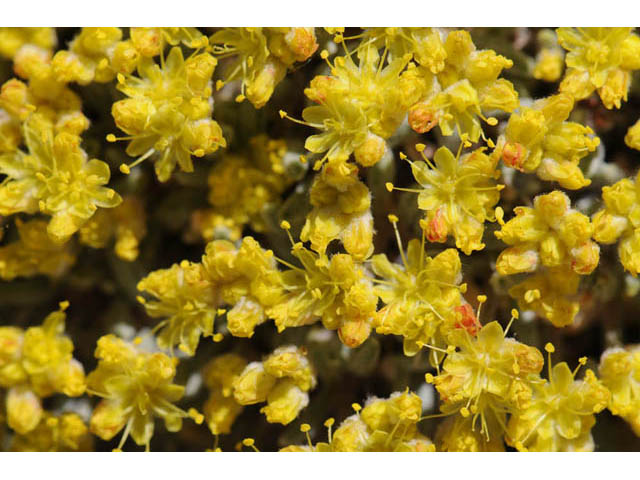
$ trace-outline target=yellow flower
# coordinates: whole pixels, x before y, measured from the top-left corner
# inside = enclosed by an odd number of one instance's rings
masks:
[[[39,211],[52,217],[47,228],[50,237],[59,242],[65,241],[74,233],[94,214],[98,207],[113,208],[121,202],[121,197],[113,190],[104,186],[110,179],[110,170],[106,163],[96,159],[87,160],[87,155],[80,146],[81,138],[70,133],[62,132],[55,135],[51,126],[44,118],[38,115],[32,115],[25,124],[24,134],[29,154],[21,151],[0,156],[0,172],[6,174],[7,178],[0,185],[0,214],[7,215],[19,212],[32,213]]]
[[[358,262],[350,254],[334,254],[330,259],[325,255],[320,255],[308,249],[299,242],[294,244],[291,252],[294,257],[298,259],[302,267],[292,266],[282,274],[282,282],[285,293],[285,298],[268,309],[267,315],[274,320],[279,332],[287,328],[308,325],[321,319],[325,328],[338,331],[341,342],[350,347],[357,347],[369,337],[376,308],[378,298],[374,291],[373,285],[362,264]]]
[[[548,268],[528,278],[509,289],[509,295],[518,301],[518,307],[522,310],[533,310],[539,315],[547,319],[556,327],[564,327],[572,324],[580,308],[580,304],[577,298],[577,291],[581,277],[566,266]]]
[[[485,220],[495,221],[493,208],[500,198],[500,192],[505,186],[495,183],[500,174],[496,167],[499,157],[485,154],[483,147],[461,157],[461,146],[456,156],[446,147],[440,147],[436,152],[432,162],[424,154],[424,145],[418,144],[418,148],[422,155],[424,161],[410,162],[413,175],[422,188],[418,189],[406,189],[395,187],[391,184],[386,185],[389,190],[395,189],[418,193],[418,207],[427,212],[425,219],[420,223],[429,242],[445,242],[450,234],[455,238],[456,246],[468,255],[477,250],[481,250],[486,246],[482,242]]]
[[[109,65],[110,57],[116,45],[122,39],[122,32],[120,28],[114,27],[84,27],[80,32],[71,42],[68,50],[59,50],[52,59],[52,67],[57,80],[65,83],[76,82],[82,85],[86,85],[94,81],[103,83],[111,81],[115,76],[115,72]]]
[[[447,356],[438,375],[427,379],[433,382],[442,400],[441,409],[444,413],[459,413],[465,417],[473,416],[472,431],[478,430],[489,443],[492,436],[501,434],[505,421],[505,413],[517,408],[526,408],[532,398],[532,386],[543,365],[543,356],[536,348],[525,345],[511,338],[505,338],[505,333],[499,323],[492,322],[483,326],[475,338],[463,330],[457,342],[459,349]],[[497,430],[492,431],[488,429],[492,424]],[[497,421],[489,420],[492,415]]]
[[[62,243],[53,242],[47,233],[47,221],[35,219],[24,222],[16,217],[16,224],[19,240],[0,247],[0,277],[4,280],[12,280],[17,277],[29,277],[42,274],[57,278],[63,276],[73,265],[76,259],[74,246],[72,242]]]
[[[322,131],[306,138],[305,149],[324,156],[315,162],[314,168],[319,169],[325,161],[349,172],[344,164],[352,153],[360,165],[367,167],[374,165],[381,159],[387,148],[386,140],[393,135],[404,119],[408,109],[421,95],[426,82],[417,72],[417,68],[410,60],[410,54],[392,60],[385,65],[386,57],[380,56],[375,46],[369,45],[357,51],[358,64],[347,50],[347,56],[336,57],[332,63],[327,60],[332,76],[316,76],[305,91],[306,97],[319,104],[305,108],[302,114],[305,124]],[[325,51],[321,56],[326,59],[329,53]],[[280,116],[288,116],[282,110]]]
[[[354,404],[357,413],[345,419],[333,433],[332,431],[333,419],[328,419],[324,425],[329,429],[328,442],[319,442],[313,445],[307,433],[308,446],[286,446],[282,451],[345,452],[435,452],[435,447],[430,439],[419,432],[417,428],[418,423],[421,419],[422,407],[422,402],[419,396],[407,390],[403,392],[393,392],[390,397],[383,399],[372,397],[368,398],[363,409],[359,404]],[[309,425],[303,424],[300,430],[306,433],[309,429]]]
[[[362,48],[366,48],[367,45],[372,44],[379,48],[384,47],[391,59],[401,58],[407,54],[411,55],[418,64],[427,68],[433,74],[439,73],[445,66],[447,52],[444,47],[443,34],[441,29],[425,27],[377,27],[375,28],[368,28],[360,35]]]
[[[570,114],[574,103],[572,97],[566,94],[561,93],[550,97],[536,101],[531,107],[524,107],[510,116],[504,135],[500,137],[497,149],[506,165],[527,173],[535,172],[540,179],[559,182],[562,187],[575,190],[589,185],[592,181],[585,179],[578,162],[589,153],[595,151],[600,142],[599,138],[594,136],[592,129],[575,122],[566,121]]]
[[[247,361],[239,355],[233,353],[229,353],[214,358],[207,364],[203,373],[204,382],[210,391],[209,397],[203,407],[203,411],[207,425],[214,435],[230,433],[232,424],[244,408],[236,402],[233,396],[233,384],[247,365]]]
[[[595,423],[595,414],[606,408],[609,398],[609,392],[596,377],[592,370],[587,370],[583,380],[574,380],[579,367],[572,372],[566,362],[556,364],[552,369],[549,364],[549,380],[535,385],[533,397],[529,406],[514,413],[510,419],[507,430],[507,441],[519,450],[540,451],[593,451],[594,446],[591,429]],[[582,366],[586,361],[584,357],[579,361]]]
[[[501,252],[496,263],[496,269],[502,275],[536,271],[540,265],[547,267],[568,266],[574,272],[581,275],[589,275],[599,263],[599,246],[591,240],[594,228],[587,216],[570,207],[570,200],[564,192],[554,191],[534,198],[533,207],[518,207],[514,209],[516,216],[503,225],[501,231],[496,231],[495,235],[510,247]]]
[[[619,240],[618,253],[623,267],[636,277],[640,269],[640,262],[637,255],[640,249],[640,195],[637,190],[638,176],[634,179],[626,178],[621,180],[610,186],[602,187],[602,195],[604,207],[592,217],[594,231],[593,238],[597,241],[604,244],[612,244]]]
[[[327,247],[333,240],[339,239],[347,252],[357,260],[363,260],[369,257],[373,251],[373,218],[371,212],[371,193],[365,184],[358,179],[357,170],[355,166],[349,175],[343,175],[333,169],[331,165],[327,165],[315,178],[310,190],[310,202],[313,207],[307,216],[300,237],[302,241],[310,241],[312,249],[324,256]]]
[[[222,28],[210,37],[213,52],[218,58],[235,57],[225,70],[225,80],[219,84],[241,79],[241,94],[235,99],[242,102],[246,97],[257,108],[262,108],[271,97],[276,86],[284,77],[288,68],[296,62],[306,61],[318,49],[314,28],[291,27],[263,28],[239,28]]]
[[[626,101],[631,79],[631,72],[640,68],[640,37],[632,33],[632,27],[622,27],[612,28],[604,27],[574,28],[565,27],[557,29],[558,41],[568,52],[566,56],[567,71],[560,85],[560,90],[569,94],[578,100],[588,97],[596,89],[606,109],[619,108],[622,100]]]
[[[608,407],[612,414],[622,417],[630,424],[636,434],[640,436],[640,347],[636,345],[630,345],[624,348],[612,348],[605,350],[600,359],[599,372],[602,382],[609,390],[611,395]]]
[[[7,424],[19,434],[26,434],[37,427],[43,415],[41,399],[60,393],[73,397],[81,395],[85,392],[85,378],[83,366],[72,355],[74,346],[71,340],[63,334],[66,316],[64,312],[69,302],[61,302],[59,310],[48,315],[41,326],[27,328],[26,332],[14,327],[0,327],[0,386],[9,389],[7,393]]]
[[[510,81],[498,78],[502,70],[512,66],[513,62],[491,50],[477,50],[468,32],[461,30],[449,32],[444,43],[446,57],[444,69],[437,74],[437,80],[424,98],[410,108],[409,123],[414,130],[423,134],[438,125],[443,135],[448,136],[456,131],[460,137],[475,142],[483,135],[480,120],[486,121],[491,125],[498,123],[494,117],[486,118],[483,112],[498,110],[513,112],[518,106],[518,95]]]
[[[205,269],[201,264],[189,262],[185,260],[167,269],[156,270],[140,281],[137,286],[138,290],[148,293],[158,300],[147,300],[140,298],[148,314],[153,317],[164,319],[155,328],[159,333],[157,339],[159,346],[164,349],[170,349],[173,353],[173,346],[178,345],[181,351],[189,355],[194,355],[201,336],[213,336],[213,329],[219,303],[214,287],[209,280]]]
[[[90,431],[104,440],[111,440],[120,430],[125,429],[117,449],[121,449],[130,433],[137,445],[146,445],[147,451],[154,432],[154,422],[156,417],[162,418],[169,432],[177,432],[182,428],[182,418],[190,417],[200,424],[203,420],[203,416],[192,408],[187,413],[173,404],[184,395],[184,387],[172,383],[176,372],[177,360],[160,353],[147,353],[139,350],[134,346],[112,335],[105,335],[99,339],[95,353],[99,365],[87,377],[88,393],[104,398],[93,411],[90,423]]]
[[[306,350],[293,346],[286,346],[278,348],[261,362],[253,362],[247,365],[244,369],[233,381],[233,392],[235,400],[241,405],[248,405],[267,401],[267,405],[261,408],[260,412],[265,414],[268,423],[279,423],[286,425],[295,419],[301,410],[305,408],[309,402],[308,392],[315,388],[316,380],[314,371],[306,356]]]
[[[87,427],[81,417],[74,413],[66,413],[56,416],[47,412],[43,416],[36,428],[26,434],[14,436],[11,443],[11,450],[21,452],[51,452],[74,451],[92,451],[92,438]]]
[[[461,293],[467,286],[461,284],[461,265],[457,249],[448,249],[431,258],[424,251],[424,235],[422,243],[415,238],[409,242],[406,255],[401,243],[398,243],[403,265],[392,264],[385,254],[374,255],[372,259],[372,269],[381,279],[375,291],[385,305],[376,313],[373,324],[379,334],[403,335],[404,355],[414,356],[424,346],[430,346],[442,349],[447,347],[447,338],[450,331],[456,327],[469,328],[471,334],[475,334],[474,328],[477,324],[474,316],[471,324],[465,326],[462,317],[465,312]],[[433,349],[432,363],[438,364],[442,357]],[[396,229],[395,218],[391,219]]]
[[[180,47],[173,47],[161,68],[150,57],[141,59],[137,68],[139,76],[118,75],[118,89],[128,97],[113,104],[112,112],[116,125],[129,136],[123,139],[131,139],[126,152],[131,156],[138,157],[134,164],[121,166],[122,173],[128,173],[132,167],[150,157],[155,157],[155,169],[158,179],[162,182],[168,181],[177,164],[184,171],[193,172],[192,155],[201,157],[227,145],[220,127],[210,116],[213,110],[211,77],[218,61],[208,53],[195,54],[185,60]],[[117,141],[116,136],[108,135],[107,141]]]

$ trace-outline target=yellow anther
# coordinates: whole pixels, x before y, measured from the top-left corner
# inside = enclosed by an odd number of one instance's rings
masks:
[[[547,342],[544,348],[546,352],[550,353],[554,353],[555,352],[555,348],[553,344],[549,342]]]
[[[386,182],[385,184],[385,188],[386,188],[388,192],[392,192],[394,188],[394,185],[390,182]]]
[[[125,164],[121,164],[119,168],[120,172],[127,175],[130,174],[130,170],[129,166]]]
[[[488,117],[486,120],[487,124],[491,126],[494,126],[498,124],[498,120],[494,117]]]
[[[305,423],[300,426],[300,431],[304,433],[308,432],[311,430],[311,426],[309,424]]]
[[[69,307],[70,303],[68,300],[64,300],[64,301],[59,302],[59,308],[63,311],[67,309]]]
[[[106,137],[107,142],[114,143],[112,142],[116,142],[117,139],[115,135],[113,134],[108,134]]]
[[[240,94],[235,97],[235,101],[238,103],[242,103],[246,98],[244,94]]]
[[[255,442],[256,441],[252,438],[246,438],[242,440],[242,444],[245,446],[250,447],[254,446]]]
[[[217,343],[221,342],[224,338],[224,337],[221,333],[217,333],[213,335],[213,341]]]
[[[216,89],[216,90],[220,90],[225,84],[225,82],[221,80],[217,80],[215,85]]]
[[[388,216],[388,220],[392,223],[396,223],[399,222],[399,218],[395,215],[393,214],[389,214]]]
[[[356,413],[358,413],[361,409],[362,411],[362,407],[361,405],[357,403],[353,403],[351,406]]]
[[[578,361],[580,365],[586,365],[587,361],[587,357],[583,356],[584,357],[580,357]]]
[[[431,384],[434,382],[434,376],[430,373],[426,373],[425,376],[425,382]]]
[[[512,309],[511,312],[511,316],[516,319],[519,319],[519,314],[518,310],[514,309]]]
[[[406,160],[408,158],[407,155],[402,152],[401,153],[400,151],[399,156],[401,160]]]
[[[320,56],[322,59],[326,60],[329,56],[329,52],[325,49],[321,51]]]
[[[426,147],[426,145],[421,143],[419,143],[415,145],[415,147],[416,151],[420,152],[420,153],[424,151]]]
[[[481,303],[481,304],[486,302],[487,300],[487,296],[485,295],[479,295],[476,297],[478,302]]]
[[[289,230],[291,227],[290,223],[288,221],[284,220],[280,222],[280,227],[285,230]]]
[[[469,417],[470,416],[470,412],[468,408],[466,407],[462,407],[460,410],[460,414],[465,418]]]
[[[279,114],[280,118],[285,118],[287,115],[286,111],[282,110],[279,110]]]
[[[187,413],[188,413],[189,417],[193,419],[197,424],[202,424],[204,420],[204,415],[199,412],[194,408],[190,408]]]
[[[140,303],[144,305],[146,303],[146,299],[143,297],[139,295],[137,297],[136,295],[136,300]]]
[[[335,419],[331,417],[324,422],[324,426],[327,428],[329,428],[333,426],[335,422]]]

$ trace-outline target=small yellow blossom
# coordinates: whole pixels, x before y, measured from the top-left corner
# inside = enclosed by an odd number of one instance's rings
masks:
[[[272,96],[275,88],[284,77],[288,68],[296,62],[305,62],[318,48],[314,28],[293,27],[243,28],[222,28],[211,36],[209,40],[213,47],[212,51],[218,58],[235,57],[225,71],[225,79],[222,84],[239,79],[242,81],[240,99],[248,98],[255,108],[262,108]]]
[[[64,312],[69,302],[61,302],[59,310],[48,315],[41,326],[31,327],[24,331],[15,327],[0,327],[0,387],[7,388],[7,424],[19,434],[26,434],[37,427],[44,414],[41,399],[60,393],[73,397],[81,395],[85,392],[85,378],[83,366],[71,356],[74,348],[72,340],[63,334],[66,316]]]
[[[169,269],[156,270],[140,281],[137,286],[138,290],[147,293],[158,299],[144,301],[144,307],[151,317],[164,319],[155,327],[159,332],[157,339],[159,346],[164,349],[172,349],[177,344],[181,350],[189,355],[194,355],[201,336],[207,337],[213,335],[214,323],[219,305],[214,287],[209,280],[205,269],[201,264],[184,261],[179,264],[175,264]]]
[[[533,310],[539,315],[547,319],[556,327],[564,327],[572,324],[580,308],[580,304],[576,297],[580,280],[580,276],[566,266],[548,268],[533,275],[509,289],[509,295],[518,301],[518,307],[522,310]]]
[[[459,349],[446,357],[439,374],[433,378],[433,382],[442,400],[441,409],[444,413],[459,413],[464,417],[473,417],[472,430],[478,428],[489,443],[493,435],[501,435],[502,427],[505,423],[505,412],[525,408],[529,405],[532,397],[532,384],[543,365],[543,355],[535,348],[505,337],[505,333],[499,323],[492,322],[483,326],[475,338],[463,330],[457,342]],[[498,431],[489,431],[489,425],[497,425]],[[486,420],[492,416],[496,418],[495,422]]]
[[[514,209],[516,216],[503,225],[500,231],[495,232],[496,236],[510,247],[501,252],[496,262],[496,269],[502,275],[536,271],[540,265],[547,267],[569,266],[573,272],[582,275],[589,275],[599,263],[599,246],[591,240],[594,228],[588,217],[571,207],[569,198],[563,192],[555,191],[535,197],[532,207],[518,207]]]
[[[383,279],[376,287],[376,292],[385,305],[374,316],[374,325],[378,333],[399,335],[403,336],[404,354],[412,356],[419,352],[423,346],[446,348],[449,331],[455,328],[467,328],[474,335],[477,322],[472,312],[468,319],[461,294],[461,264],[457,250],[448,249],[431,258],[424,252],[424,236],[422,243],[415,238],[409,242],[406,255],[400,243],[402,265],[391,263],[385,254],[373,255],[372,266],[374,272]],[[433,363],[437,364],[442,357],[433,349]]]
[[[604,244],[612,244],[619,240],[618,253],[622,264],[625,269],[635,276],[640,272],[640,261],[638,255],[640,251],[640,194],[638,190],[638,175],[635,179],[627,178],[621,180],[610,186],[602,187],[602,195],[604,207],[593,216],[594,240]]]
[[[463,30],[449,32],[444,43],[446,57],[444,69],[437,74],[437,80],[424,99],[412,106],[409,115],[409,123],[414,130],[423,134],[438,125],[443,135],[448,136],[456,131],[461,138],[466,137],[474,143],[483,135],[482,131],[481,120],[493,125],[497,123],[495,117],[486,118],[484,112],[499,110],[512,113],[518,106],[518,95],[513,86],[508,80],[498,78],[504,68],[511,68],[513,62],[491,50],[477,50],[468,32]]]
[[[526,408],[517,411],[510,417],[506,436],[508,443],[520,450],[537,451],[593,451],[594,445],[591,429],[595,423],[595,414],[604,409],[609,401],[609,392],[597,378],[592,370],[587,370],[583,380],[574,380],[578,369],[572,372],[566,362],[561,362],[552,367],[549,364],[549,379],[534,385],[534,394],[530,403]]]
[[[627,146],[636,150],[640,150],[640,119],[634,125],[629,128],[625,137],[625,142]]]
[[[599,138],[594,136],[592,129],[575,122],[567,121],[574,102],[571,96],[561,93],[550,97],[536,101],[531,107],[524,107],[510,116],[504,135],[498,140],[498,151],[506,165],[527,173],[535,172],[538,177],[544,180],[557,181],[564,188],[575,190],[589,185],[592,181],[585,179],[578,162],[590,152],[594,152],[600,143]]]
[[[600,359],[599,372],[602,382],[609,390],[611,395],[608,407],[612,414],[622,417],[630,424],[636,434],[640,437],[640,345],[630,345],[625,348],[612,348],[605,350]]]
[[[253,362],[247,365],[244,369],[233,381],[234,398],[241,405],[247,405],[264,402],[268,404],[259,410],[265,414],[268,423],[279,423],[286,425],[295,419],[301,410],[305,408],[309,402],[308,392],[315,388],[316,380],[314,371],[306,356],[306,352],[302,349],[294,346],[286,346],[278,348],[261,362]]]
[[[117,449],[121,449],[130,433],[137,445],[146,445],[147,451],[154,432],[155,417],[163,418],[167,430],[174,432],[181,430],[183,418],[191,417],[200,424],[203,420],[202,416],[192,409],[187,413],[173,404],[184,395],[184,387],[173,383],[176,372],[177,360],[160,353],[148,353],[138,350],[135,346],[112,335],[105,335],[98,340],[95,356],[98,360],[98,367],[87,376],[88,393],[104,398],[94,410],[90,422],[90,431],[105,441],[112,439],[120,430],[125,429]]]
[[[104,186],[109,181],[110,175],[109,167],[105,162],[95,159],[87,160],[87,155],[80,145],[81,137],[65,132],[55,134],[50,124],[40,115],[32,115],[25,124],[24,133],[28,154],[20,150],[12,154],[0,155],[0,172],[8,175],[0,186],[0,214],[7,215],[19,212],[34,213],[39,211],[52,217],[48,225],[47,230],[51,238],[59,242],[65,241],[74,233],[94,214],[98,207],[113,208],[121,202],[121,197],[113,190]]]
[[[131,166],[124,165],[120,168],[125,174],[134,166],[150,157],[155,157],[155,169],[158,179],[162,182],[168,181],[177,164],[184,171],[193,172],[192,155],[201,157],[227,145],[219,124],[210,117],[213,109],[211,77],[218,61],[208,53],[195,54],[185,60],[180,47],[173,47],[163,65],[159,66],[150,58],[142,58],[137,68],[139,76],[119,75],[118,88],[128,97],[113,104],[112,112],[116,125],[131,138],[126,151],[130,156],[139,157]],[[106,140],[113,141],[118,139],[111,134]]]
[[[348,175],[342,175],[336,171],[328,164],[315,178],[310,190],[310,201],[313,208],[307,216],[300,237],[302,241],[309,241],[313,250],[323,255],[329,243],[336,239],[341,241],[346,251],[357,260],[363,260],[369,257],[373,251],[373,218],[371,212],[371,193],[365,184],[358,179],[356,168]]]
[[[482,241],[485,220],[495,221],[493,208],[499,200],[503,186],[495,183],[500,174],[496,168],[498,160],[497,155],[487,155],[482,148],[461,156],[462,144],[456,156],[446,147],[440,147],[436,152],[432,161],[428,159],[419,145],[423,161],[410,162],[413,175],[422,188],[414,189],[390,188],[418,193],[418,207],[426,212],[425,220],[421,221],[421,226],[425,232],[427,240],[431,242],[445,242],[450,235],[455,238],[456,246],[468,255],[477,250],[482,250],[485,245]]]
[[[373,285],[362,264],[358,262],[350,254],[334,254],[330,259],[325,255],[320,255],[308,249],[300,242],[294,244],[291,253],[301,264],[302,268],[294,266],[282,273],[282,282],[286,297],[268,310],[269,317],[273,318],[279,332],[287,328],[312,324],[321,319],[325,328],[338,331],[341,342],[350,347],[356,347],[363,343],[370,335],[378,298],[374,291]]]
[[[603,27],[575,28],[563,27],[557,29],[558,41],[568,52],[566,56],[566,63],[568,68],[560,85],[560,91],[568,93],[578,100],[586,98],[596,89],[606,109],[620,108],[622,101],[626,101],[631,79],[632,71],[640,68],[640,37],[633,33],[631,27],[619,27],[613,28]]]

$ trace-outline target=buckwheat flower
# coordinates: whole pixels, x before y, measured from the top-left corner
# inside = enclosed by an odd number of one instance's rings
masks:
[[[443,33],[440,29],[425,27],[379,27],[375,28],[368,28],[361,34],[354,37],[347,37],[347,39],[360,38],[363,49],[371,43],[378,48],[385,48],[389,55],[390,59],[401,58],[407,54],[411,54],[416,63],[429,69],[432,74],[436,74],[444,69],[447,52],[444,47]]]
[[[421,242],[416,239],[410,240],[406,254],[398,235],[398,242],[402,264],[391,263],[385,253],[372,256],[372,269],[382,280],[375,280],[377,294],[385,305],[376,313],[373,324],[377,333],[399,335],[403,336],[404,354],[411,356],[417,354],[424,346],[446,349],[449,330],[455,328],[462,315],[463,301],[461,293],[467,286],[460,284],[462,278],[460,258],[456,249],[448,249],[431,258],[425,252],[424,235]],[[438,364],[441,357],[436,350],[432,350],[434,364]],[[391,217],[395,230],[398,219]],[[470,333],[475,334],[472,322]]]
[[[257,108],[262,108],[271,97],[275,88],[285,76],[287,69],[297,62],[304,62],[318,49],[314,28],[291,27],[249,28],[222,28],[211,36],[209,40],[212,45],[212,52],[220,59],[228,57],[233,58],[225,70],[224,81],[219,81],[218,88],[230,81],[241,80],[241,92],[235,100],[242,101],[246,98]]]
[[[517,409],[527,408],[532,398],[532,386],[543,365],[542,354],[535,348],[505,337],[505,332],[498,322],[492,322],[483,326],[475,337],[470,335],[463,329],[456,342],[458,349],[447,356],[437,376],[428,375],[426,379],[434,384],[442,400],[441,411],[449,414],[458,412],[465,417],[473,416],[472,431],[478,429],[489,443],[492,436],[501,434],[505,424],[505,413]],[[490,431],[488,427],[494,423],[498,430]],[[488,421],[487,416],[495,416],[496,422]]]
[[[210,394],[203,407],[204,419],[213,435],[229,434],[234,421],[243,410],[243,406],[236,402],[233,395],[233,385],[248,363],[241,355],[230,353],[213,358],[206,366],[203,373],[204,384],[208,387]]]
[[[416,65],[411,63],[409,54],[386,62],[386,57],[380,55],[375,47],[371,45],[358,50],[355,56],[344,47],[347,55],[334,58],[333,63],[328,61],[331,76],[316,76],[305,91],[305,95],[318,105],[306,107],[302,113],[304,124],[322,131],[307,138],[305,148],[311,152],[325,155],[313,165],[318,170],[325,162],[343,167],[350,155],[354,154],[356,162],[366,167],[376,164],[382,157],[386,149],[386,139],[392,136],[405,118],[408,108],[420,98],[425,87],[425,80],[418,74]],[[285,111],[281,111],[280,116],[289,118]],[[328,59],[328,52],[324,51],[321,56]]]
[[[253,237],[244,237],[238,249],[229,241],[219,240],[208,243],[202,262],[210,282],[218,290],[221,301],[231,307],[227,314],[227,327],[233,336],[251,338],[257,326],[267,321],[269,308],[280,303],[284,297],[281,275],[276,265],[276,260],[271,250],[264,250]]]
[[[24,133],[28,154],[20,150],[14,153],[0,156],[0,172],[7,175],[0,187],[0,214],[7,215],[19,212],[32,213],[39,211],[52,217],[46,229],[51,238],[59,242],[65,241],[83,225],[94,214],[98,207],[113,208],[121,202],[121,197],[113,190],[104,186],[109,182],[110,170],[106,163],[97,159],[87,159],[87,155],[80,145],[81,137],[65,132],[54,134],[52,127],[44,118],[33,114],[25,124]]]
[[[485,220],[495,221],[493,208],[499,200],[501,190],[505,187],[495,182],[501,173],[496,169],[498,156],[485,154],[483,148],[461,156],[462,144],[455,156],[447,147],[441,147],[436,151],[433,160],[429,160],[424,153],[424,145],[418,143],[417,147],[424,161],[410,161],[413,175],[422,188],[416,189],[405,189],[396,187],[389,183],[387,187],[390,191],[394,189],[418,193],[418,207],[427,212],[421,226],[430,242],[445,242],[450,235],[455,238],[456,246],[468,255],[477,250],[481,250],[486,246],[482,242]]]
[[[119,206],[112,209],[101,209],[79,230],[80,242],[93,248],[104,248],[114,239],[114,251],[119,258],[126,261],[134,261],[138,256],[140,243],[146,234],[146,215],[142,203],[138,197],[131,195],[126,197]]]
[[[446,57],[444,69],[437,74],[437,80],[424,98],[412,106],[409,115],[409,123],[414,130],[423,134],[438,125],[443,135],[448,136],[456,131],[461,138],[466,137],[475,143],[483,135],[481,120],[491,125],[497,124],[497,120],[492,117],[486,118],[485,112],[499,110],[511,113],[518,107],[518,95],[510,81],[498,78],[503,69],[512,67],[513,62],[491,50],[477,50],[468,32],[461,30],[449,32],[444,43]]]
[[[6,402],[7,408],[7,425],[20,434],[27,434],[38,426],[44,414],[41,399],[60,393],[73,397],[81,395],[85,392],[85,378],[83,366],[71,356],[74,348],[72,340],[63,334],[66,316],[64,312],[69,302],[61,302],[59,310],[48,315],[41,326],[31,327],[24,331],[14,327],[0,327],[0,386],[8,389]]]
[[[30,277],[41,274],[56,278],[63,276],[74,264],[76,259],[75,250],[72,242],[60,243],[53,241],[47,233],[47,221],[36,219],[23,222],[17,217],[16,223],[19,239],[0,247],[0,278],[9,281],[17,277]]]
[[[36,428],[25,434],[14,436],[11,442],[10,449],[17,452],[52,452],[75,451],[92,451],[93,440],[87,427],[81,417],[74,413],[65,413],[61,415],[54,415],[47,412],[43,416]]]
[[[533,275],[509,289],[509,295],[517,300],[519,310],[532,310],[542,317],[547,318],[556,328],[571,325],[580,309],[580,303],[577,298],[577,293],[580,280],[580,276],[567,266],[547,268]]]
[[[609,348],[602,354],[598,371],[602,382],[609,390],[611,395],[608,407],[612,414],[617,415],[625,419],[631,426],[636,435],[640,436],[640,345],[630,345],[623,348]]]
[[[120,28],[114,27],[84,27],[69,45],[68,50],[61,50],[56,53],[52,61],[53,70],[57,80],[66,83],[75,82],[81,85],[86,85],[94,81],[102,83],[109,82],[115,77],[116,73],[110,66],[110,60],[116,45],[122,38],[122,32]]]
[[[277,348],[261,362],[253,362],[247,365],[242,372],[233,381],[234,398],[239,404],[244,405],[266,402],[266,406],[262,407],[260,412],[264,414],[269,423],[279,423],[286,425],[295,419],[301,410],[305,408],[309,402],[308,392],[316,387],[316,377],[312,366],[307,359],[305,350],[294,346],[287,346]]]
[[[57,45],[57,36],[54,28],[48,27],[0,27],[0,56],[10,59],[12,59],[18,50],[25,45],[33,45],[46,50],[51,50]]]
[[[638,175],[635,179],[627,178],[621,180],[612,185],[603,187],[602,192],[604,207],[592,217],[594,231],[593,238],[598,242],[605,244],[610,244],[618,242],[618,253],[623,267],[636,277],[640,269],[640,262],[637,254],[640,250],[640,208],[640,195],[638,191]]]
[[[551,267],[568,266],[574,272],[581,275],[589,275],[599,263],[599,247],[591,238],[595,230],[588,217],[571,207],[569,198],[563,192],[554,191],[548,194],[539,195],[534,199],[533,208],[520,206],[514,209],[516,216],[504,224],[500,230],[495,232],[495,236],[510,246],[499,254],[496,264],[496,269],[502,275],[537,271],[539,266]]]
[[[334,254],[330,258],[307,249],[301,242],[295,243],[291,240],[293,244],[291,253],[303,266],[288,265],[289,269],[282,273],[282,283],[285,294],[283,300],[268,309],[268,316],[274,319],[276,326],[280,332],[287,328],[308,325],[320,320],[325,328],[338,331],[341,342],[350,347],[357,347],[369,337],[378,299],[372,283],[361,262],[356,261],[351,254]],[[288,231],[289,225],[283,222]]]
[[[537,35],[537,41],[541,45],[535,59],[535,63],[532,74],[534,78],[548,82],[556,82],[561,78],[564,67],[564,51],[559,44],[555,32],[549,29],[541,29]]]
[[[534,385],[534,394],[528,407],[514,412],[509,421],[506,438],[508,443],[520,450],[533,451],[593,451],[594,445],[591,429],[595,423],[595,414],[604,409],[609,401],[609,391],[596,377],[593,371],[588,368],[582,380],[576,380],[575,377],[581,365],[587,363],[584,356],[574,371],[564,362],[549,367],[549,379]],[[548,343],[547,352],[551,349]]]
[[[215,289],[208,278],[205,268],[201,264],[189,262],[185,260],[178,264],[174,264],[168,269],[163,269],[152,272],[138,283],[137,289],[150,295],[152,300],[139,299],[143,304],[148,315],[163,319],[155,328],[158,332],[157,341],[160,348],[172,350],[177,345],[181,351],[189,355],[194,355],[201,336],[208,337],[213,335],[214,323],[219,305]]]
[[[126,152],[138,159],[130,165],[121,165],[122,173],[128,173],[132,167],[150,157],[154,158],[156,175],[161,182],[168,181],[177,164],[184,172],[194,171],[191,156],[201,157],[227,145],[219,124],[210,117],[213,109],[211,77],[218,61],[208,53],[195,53],[185,60],[180,47],[174,47],[160,67],[150,58],[142,58],[137,67],[138,76],[128,75],[119,75],[117,88],[128,97],[113,104],[112,112],[116,125],[128,135],[121,140],[130,140]],[[115,141],[119,139],[110,134],[106,140]]]
[[[606,109],[620,108],[622,101],[626,101],[631,79],[631,72],[640,68],[640,37],[633,33],[631,27],[623,27],[611,28],[606,27],[574,28],[564,27],[557,29],[558,41],[567,51],[566,62],[568,68],[560,85],[560,90],[569,94],[578,100],[588,98],[596,89]]]
[[[585,178],[579,166],[579,161],[599,146],[600,139],[594,136],[591,128],[567,120],[573,108],[574,102],[570,95],[562,93],[538,100],[530,107],[524,107],[510,116],[504,135],[499,138],[497,149],[506,165],[527,173],[534,173],[543,180],[556,181],[564,188],[575,190],[589,185],[592,181]]]
[[[104,398],[94,409],[90,422],[90,431],[105,441],[111,440],[119,431],[124,430],[117,449],[120,450],[130,434],[136,443],[149,449],[156,418],[162,418],[168,431],[175,432],[181,430],[183,418],[191,417],[198,423],[203,422],[203,416],[193,409],[186,412],[173,404],[184,396],[184,387],[173,383],[178,361],[161,353],[148,353],[140,350],[134,345],[126,342],[110,334],[102,337],[98,340],[95,356],[98,360],[98,366],[87,377],[88,393]]]
[[[310,241],[312,249],[322,255],[325,254],[327,246],[335,239],[339,239],[347,252],[357,260],[363,260],[369,257],[373,251],[373,217],[371,213],[371,193],[365,184],[358,179],[357,170],[355,166],[350,174],[344,175],[334,170],[331,165],[327,165],[315,178],[310,190],[310,202],[313,208],[308,214],[300,236],[302,241]]]

